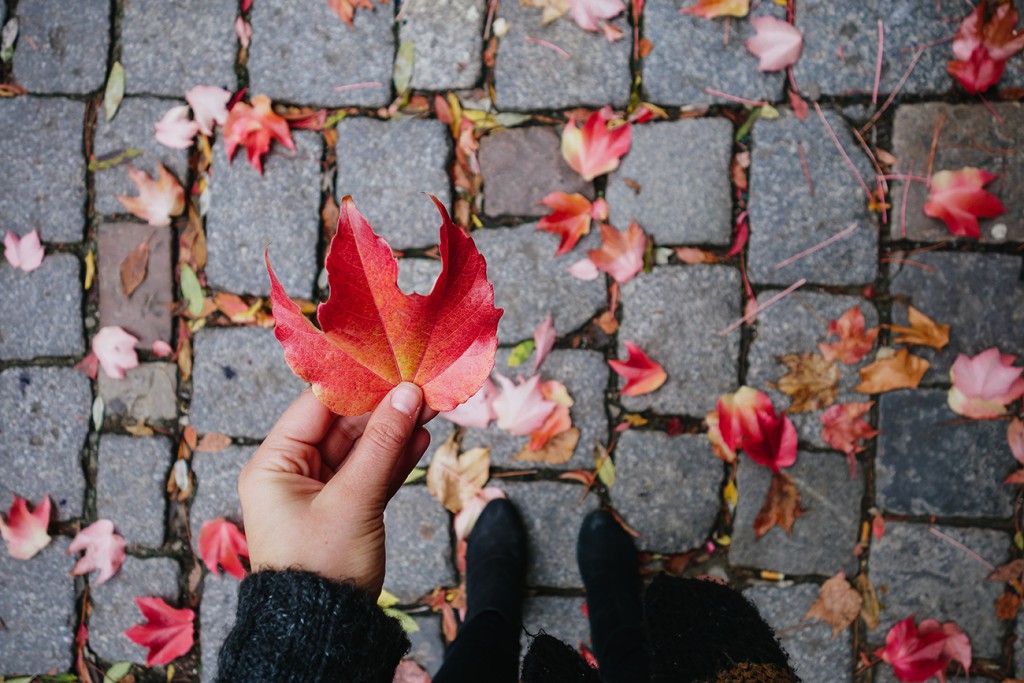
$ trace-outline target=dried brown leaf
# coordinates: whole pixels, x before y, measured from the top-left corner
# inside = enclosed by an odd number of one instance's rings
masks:
[[[231,440],[228,436],[218,433],[208,433],[200,439],[197,445],[193,450],[197,452],[218,452],[223,450],[231,444]]]
[[[995,568],[988,577],[988,581],[999,582],[1020,581],[1024,573],[1024,559],[1015,559],[1008,563]]]
[[[863,600],[861,596],[848,582],[844,572],[840,572],[826,581],[821,587],[817,598],[804,617],[804,620],[813,619],[818,619],[825,622],[833,628],[833,640],[844,629],[856,619],[862,608]]]
[[[997,618],[1001,621],[1007,621],[1014,620],[1020,610],[1022,601],[1019,594],[1011,592],[1003,592],[995,602],[995,611]]]
[[[759,539],[773,527],[777,525],[790,535],[795,521],[802,513],[800,494],[795,482],[789,475],[782,473],[777,473],[773,475],[769,489],[763,505],[754,522],[755,537]]]
[[[870,580],[866,575],[862,573],[857,576],[854,583],[862,599],[861,616],[870,630],[872,630],[878,627],[880,618],[880,605],[874,588]]]
[[[778,381],[777,388],[791,397],[791,404],[787,412],[791,413],[810,412],[821,409],[833,404],[837,400],[840,375],[839,367],[818,354],[802,353],[783,356],[777,359],[789,368],[789,372]]]
[[[561,464],[568,461],[572,457],[580,436],[578,428],[572,427],[552,437],[539,450],[532,450],[525,445],[513,459],[531,462],[542,462],[550,464]]]
[[[879,359],[858,371],[862,381],[854,390],[867,394],[875,394],[903,388],[916,388],[930,365],[927,360],[911,354],[905,349],[900,349],[891,356]]]
[[[460,455],[453,435],[434,452],[426,477],[428,491],[450,511],[456,513],[460,511],[465,503],[483,488],[487,481],[490,467],[489,448],[474,448]]]
[[[908,326],[890,325],[889,327],[896,336],[892,342],[904,344],[928,346],[940,350],[949,343],[950,326],[937,323],[932,319],[919,311],[912,306],[908,306]]]
[[[120,274],[122,289],[126,298],[130,297],[146,278],[149,258],[149,244],[146,240],[129,253],[122,262],[120,266]]]

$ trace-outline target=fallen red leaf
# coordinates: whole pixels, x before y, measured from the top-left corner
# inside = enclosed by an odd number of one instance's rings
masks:
[[[11,507],[8,512],[6,521],[0,515],[0,535],[7,544],[8,553],[15,559],[28,560],[49,544],[51,539],[47,532],[51,508],[49,496],[45,495],[34,511],[29,512],[27,500],[14,495]]]
[[[850,308],[841,315],[839,319],[829,323],[828,334],[839,337],[838,341],[831,343],[820,343],[819,348],[827,361],[839,361],[848,365],[853,365],[858,363],[872,350],[879,331],[878,327],[866,329],[865,319],[859,305]]]
[[[71,573],[75,575],[86,574],[97,569],[101,570],[92,585],[101,585],[117,573],[125,558],[126,540],[114,532],[114,523],[108,519],[100,519],[79,532],[69,546],[67,553],[72,554],[84,551],[84,555],[76,563]]]
[[[663,385],[667,378],[667,374],[659,363],[650,359],[642,349],[633,342],[624,341],[628,356],[626,361],[610,360],[609,364],[615,373],[627,380],[619,395],[634,396],[642,395],[654,391]]]
[[[991,218],[996,217],[1006,212],[1002,201],[982,188],[998,176],[976,168],[965,167],[957,171],[939,171],[932,176],[929,197],[924,206],[924,214],[944,221],[953,235],[977,238],[981,237],[978,217]]]
[[[952,46],[955,59],[947,63],[948,72],[971,94],[984,92],[999,81],[1009,58],[1024,49],[1024,33],[1017,33],[1018,14],[1013,2],[1000,2],[994,9],[988,0],[982,0],[960,25]]]
[[[249,557],[246,537],[234,524],[221,517],[204,522],[200,531],[198,541],[200,554],[204,563],[213,575],[219,575],[218,565],[234,577],[242,580],[245,576],[245,570],[239,557]]]
[[[162,666],[185,654],[191,650],[194,640],[194,612],[189,609],[175,609],[160,598],[152,597],[136,597],[134,599],[147,623],[134,625],[123,634],[137,644],[148,649],[146,666]]]
[[[624,283],[636,276],[643,268],[643,259],[646,246],[646,235],[634,220],[624,233],[619,231],[609,224],[601,224],[602,247],[588,252],[590,260],[597,269],[610,275],[620,284]]]
[[[949,622],[942,624],[934,620],[925,620],[916,628],[913,615],[892,626],[886,637],[886,645],[875,651],[875,655],[893,666],[894,673],[899,680],[909,683],[925,681],[944,672],[951,661],[959,661],[966,670],[970,668],[971,658],[971,647],[969,639],[955,623]]]
[[[556,192],[548,195],[540,202],[552,209],[552,213],[542,218],[538,223],[536,229],[546,231],[560,236],[560,243],[555,255],[559,256],[571,250],[582,236],[590,232],[592,203],[578,193],[568,194],[561,192]]]
[[[1006,405],[1024,395],[1024,368],[1012,366],[1017,356],[1002,353],[994,346],[973,357],[960,354],[950,369],[951,387],[948,396],[949,407],[958,414],[974,419],[992,419],[1007,413]]]
[[[452,222],[443,206],[433,197],[442,219],[439,252],[443,268],[430,295],[404,294],[397,285],[398,265],[386,241],[374,233],[349,196],[342,201],[337,234],[332,241],[326,262],[331,297],[319,306],[317,314],[322,332],[311,325],[277,279],[266,256],[271,282],[275,333],[284,348],[286,361],[295,373],[312,384],[315,395],[334,412],[344,415],[358,415],[372,410],[389,390],[404,380],[415,383],[423,389],[426,404],[437,411],[447,411],[470,398],[480,389],[493,367],[497,343],[497,324],[503,310],[494,308],[493,288],[486,278],[486,264],[470,237]]]
[[[722,444],[731,451],[741,448],[756,462],[778,472],[781,468],[793,465],[797,457],[797,436],[795,428],[786,415],[777,413],[769,397],[763,392],[742,385],[736,393],[723,395],[716,405],[718,429]]]
[[[870,423],[861,418],[870,410],[874,402],[863,402],[861,403],[844,403],[831,406],[821,415],[821,421],[823,425],[822,436],[831,447],[845,454],[852,474],[854,470],[854,458],[856,453],[863,451],[866,447],[858,442],[876,436],[879,432],[871,427]]]
[[[272,140],[276,140],[291,150],[295,149],[287,122],[272,110],[270,97],[260,95],[252,98],[252,105],[239,101],[231,109],[223,128],[225,148],[230,162],[239,146],[245,147],[250,164],[262,175],[262,156],[269,152]]]
[[[614,117],[610,107],[606,106],[600,110],[591,114],[581,128],[577,128],[575,119],[571,117],[563,130],[561,142],[561,150],[566,162],[588,182],[617,168],[621,159],[629,150],[631,143],[631,125],[626,123],[610,129],[608,124]]]

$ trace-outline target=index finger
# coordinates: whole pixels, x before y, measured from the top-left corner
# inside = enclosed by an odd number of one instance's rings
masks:
[[[279,418],[264,441],[263,446],[257,454],[261,451],[269,452],[274,450],[292,448],[297,445],[317,447],[329,431],[337,416],[318,400],[311,389],[307,388],[295,399]]]

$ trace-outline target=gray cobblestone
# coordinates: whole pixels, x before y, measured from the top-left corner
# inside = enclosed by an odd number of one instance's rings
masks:
[[[123,633],[134,625],[145,621],[134,601],[135,597],[159,597],[175,608],[181,607],[178,597],[178,584],[179,568],[176,562],[168,558],[141,559],[130,556],[125,559],[118,574],[111,580],[101,585],[91,587],[93,609],[89,624],[89,647],[100,657],[111,662],[130,661],[140,664],[146,661],[146,649],[132,642]]]
[[[478,156],[484,184],[484,209],[487,216],[515,215],[540,217],[549,213],[550,209],[539,202],[551,192],[578,193],[593,199],[593,185],[585,181],[569,166],[561,155],[559,134],[549,126],[529,126],[493,132],[481,139]]]
[[[421,0],[406,1],[401,8],[400,42],[411,42],[416,46],[412,87],[416,89],[441,90],[473,87],[480,80],[482,71],[483,27],[486,5],[485,0],[448,0],[428,2]]]
[[[602,34],[583,31],[567,16],[542,27],[540,11],[511,2],[501,5],[500,16],[508,22],[509,31],[500,41],[494,69],[497,107],[502,110],[526,110],[610,105],[621,108],[626,104],[630,92],[631,78],[629,66],[631,47],[629,39],[609,43]],[[569,58],[545,45],[527,40],[528,37],[558,45]],[[621,18],[612,22],[629,32],[629,26]]]
[[[14,97],[0,99],[0,129],[6,132],[0,139],[0,176],[5,180],[0,186],[0,205],[4,205],[4,229],[19,235],[38,230],[42,240],[48,242],[74,242],[83,239],[86,197],[85,178],[86,165],[82,153],[85,107],[83,103],[61,98]]]
[[[88,378],[70,368],[14,368],[0,372],[0,414],[4,415],[0,427],[0,470],[4,472],[2,488],[6,495],[13,493],[38,503],[46,493],[50,495],[54,505],[54,517],[61,519],[80,516],[82,509],[85,482],[81,461],[81,453],[89,427],[92,398]]]
[[[264,437],[278,417],[306,385],[290,371],[284,360],[283,352],[272,331],[258,328],[203,329],[195,335],[194,344],[193,400],[191,406],[191,423],[200,433],[217,432],[231,436]]]
[[[174,445],[165,437],[138,438],[118,435],[104,435],[100,442],[97,473],[97,513],[99,517],[112,520],[118,533],[129,543],[158,548],[163,545],[166,511],[164,495]]]
[[[425,486],[403,486],[389,504],[385,516],[387,566],[384,587],[405,603],[412,602],[439,586],[453,586],[456,578],[452,563],[448,513],[441,504],[430,495]]]
[[[196,481],[196,493],[190,505],[190,526],[193,537],[197,538],[204,523],[217,517],[223,517],[237,524],[242,522],[241,506],[238,494],[238,478],[242,468],[254,453],[256,447],[231,445],[221,451],[212,453],[200,452],[193,453],[191,465]]]
[[[507,479],[490,482],[505,491],[507,496],[517,507],[524,520],[529,540],[530,556],[526,580],[528,586],[541,586],[551,588],[573,588],[582,586],[582,580],[577,567],[575,549],[580,526],[586,514],[599,505],[595,496],[588,496],[580,503],[583,488],[573,484],[550,482],[524,482]]]
[[[651,124],[633,127],[631,151],[608,181],[607,197],[612,223],[623,229],[634,219],[660,244],[698,243],[727,244],[731,241],[732,196],[728,180],[732,149],[733,128],[727,120],[705,119]],[[627,180],[640,184],[639,193],[627,185]]]
[[[1005,449],[1006,427],[1001,421],[962,421],[947,407],[947,391],[919,390],[888,393],[880,396],[880,431],[876,467],[877,502],[886,512],[897,514],[990,517],[1010,517],[1013,507],[1014,491],[1001,483],[1015,466]]]
[[[111,379],[103,372],[97,373],[98,393],[104,400],[105,416],[152,421],[168,421],[177,419],[177,367],[170,363],[147,363],[126,371],[125,379],[120,380]]]
[[[581,326],[607,305],[603,281],[580,281],[568,273],[567,268],[581,257],[582,252],[553,257],[559,240],[556,236],[535,230],[535,223],[519,227],[478,230],[473,233],[477,245],[488,264],[488,277],[495,287],[495,306],[505,309],[498,328],[499,343],[509,343],[532,337],[534,328],[550,310],[555,327],[563,335]]]
[[[294,153],[278,144],[266,159],[262,176],[238,153],[229,165],[222,139],[214,147],[214,167],[209,188],[210,206],[207,218],[208,259],[206,271],[211,287],[237,293],[269,295],[271,283],[262,257],[268,246],[275,273],[290,296],[311,299],[318,269],[317,247],[321,226],[319,219],[322,145],[319,135],[310,132],[294,131],[292,135],[296,148]]]
[[[693,4],[690,0],[672,0],[646,4],[644,15],[644,35],[654,46],[643,62],[644,88],[650,101],[664,105],[732,104],[731,100],[705,92],[708,88],[746,99],[776,101],[783,95],[784,72],[766,73],[758,71],[758,59],[745,48],[744,42],[756,33],[749,19],[725,21],[711,21],[699,16],[681,14],[679,10]],[[785,20],[786,10],[775,3],[762,3],[751,8],[750,17],[771,16]]]
[[[893,152],[899,161],[895,172],[910,174],[913,165],[913,175],[926,176],[936,127],[944,117],[934,155],[934,171],[955,171],[967,166],[979,168],[1000,177],[985,188],[1000,198],[1007,210],[1006,214],[993,219],[981,219],[981,241],[995,243],[1005,240],[1024,241],[1024,162],[1013,151],[1024,143],[1024,112],[1019,103],[1002,103],[991,105],[998,114],[999,120],[983,105],[949,105],[941,102],[901,106],[896,112],[893,136]],[[907,193],[905,233],[908,239],[934,241],[955,239],[943,221],[926,216],[922,210],[929,193],[924,183],[912,181]],[[897,240],[904,236],[904,225],[898,220],[892,220],[890,228],[892,237]],[[891,196],[902,203],[904,184],[898,181],[892,185]],[[1001,240],[992,232],[995,225],[1002,225],[1006,236]]]
[[[69,254],[51,254],[45,258],[39,268],[29,273],[13,268],[6,261],[0,262],[0,291],[4,292],[0,300],[0,359],[28,359],[40,356],[64,356],[79,355],[85,351],[81,315],[82,291],[78,258]]]
[[[350,118],[339,123],[337,146],[338,170],[336,184],[338,199],[350,195],[376,232],[385,238],[394,249],[437,245],[441,221],[435,205],[422,193],[434,194],[450,211],[451,197],[447,166],[450,153],[450,137],[446,125],[438,121],[410,120],[379,121],[366,118]]]
[[[160,162],[185,188],[188,174],[188,151],[170,148],[157,142],[155,136],[155,125],[171,107],[185,105],[185,101],[138,97],[125,97],[121,103],[114,119],[108,121],[102,111],[97,116],[93,150],[94,157],[100,160],[118,155],[129,149],[141,150],[142,154],[129,161],[133,166],[144,171],[153,178],[157,177],[156,162]],[[123,206],[114,195],[137,196],[138,190],[129,179],[126,165],[121,164],[94,172],[95,202],[95,212],[109,215],[128,213]]]
[[[595,443],[608,444],[608,426],[604,406],[604,394],[607,386],[609,369],[602,355],[596,352],[579,350],[553,350],[541,367],[542,378],[558,380],[565,385],[574,402],[570,410],[573,426],[580,430],[580,437],[572,458],[560,465],[549,465],[512,459],[530,440],[525,436],[513,436],[493,423],[485,430],[466,428],[463,443],[464,448],[491,446],[491,462],[496,465],[517,468],[536,466],[570,469],[579,468],[592,468]],[[516,375],[528,373],[534,361],[533,356],[517,368],[509,368],[507,364],[509,350],[499,350],[496,370],[516,382]]]
[[[251,17],[253,36],[248,64],[253,92],[265,94],[276,100],[323,106],[384,106],[390,101],[392,72],[394,57],[393,4],[378,4],[373,11],[360,9],[354,14],[354,28],[348,28],[326,3],[314,3],[298,11],[289,0],[265,0],[252,6]],[[358,83],[378,83],[383,87],[363,87],[339,92],[335,88]]]
[[[917,254],[911,257],[923,267],[893,265],[890,289],[897,301],[905,301],[938,322],[950,325],[950,342],[944,349],[938,352],[926,347],[914,347],[912,352],[932,362],[924,381],[949,382],[948,372],[958,354],[975,355],[995,345],[1004,353],[1024,355],[1024,282],[1020,280],[1021,262],[1020,257],[1008,255],[936,252]],[[901,325],[908,323],[906,305],[893,305],[893,323]],[[999,292],[998,308],[994,309],[992,295]]]
[[[416,293],[427,295],[431,291],[442,268],[441,261],[433,259],[411,258],[398,259],[399,266],[398,285],[405,293]]]
[[[833,296],[802,290],[779,301],[757,317],[756,334],[749,350],[746,383],[750,386],[766,392],[778,410],[787,410],[791,400],[773,385],[789,371],[785,365],[777,361],[777,357],[797,353],[820,353],[818,345],[822,341],[835,342],[837,337],[827,337],[828,322],[836,320],[853,306],[859,306],[865,320],[865,327],[869,329],[878,325],[878,317],[873,305],[864,299],[848,296]],[[838,403],[868,401],[869,397],[852,390],[861,381],[857,370],[871,363],[875,355],[872,351],[857,365],[834,364],[840,372]],[[802,441],[823,448],[829,447],[822,436],[821,416],[825,410],[789,415]],[[775,292],[764,292],[758,299],[766,300]]]
[[[962,550],[928,531],[929,525],[889,521],[882,539],[873,544],[870,564],[871,578],[883,606],[879,626],[870,636],[879,645],[884,643],[886,633],[896,623],[913,614],[920,620],[932,618],[941,621],[955,621],[970,637],[974,657],[996,657],[1002,649],[1003,626],[996,618],[992,605],[1003,589],[1002,585],[985,580],[990,570]],[[937,530],[969,548],[994,565],[1004,564],[1009,559],[1010,537],[1003,532],[979,529],[936,526]]]
[[[649,357],[662,365],[668,375],[666,383],[653,393],[635,397],[621,397],[622,404],[629,410],[651,409],[661,413],[680,413],[702,416],[713,407],[719,395],[732,390],[736,385],[738,374],[739,334],[735,332],[720,337],[717,333],[740,316],[740,277],[733,269],[715,266],[656,267],[650,274],[642,274],[622,287],[622,322],[619,332],[619,359],[627,358],[623,341],[632,341],[642,348]]]
[[[0,636],[0,658],[4,674],[40,674],[55,670],[65,670],[68,664],[76,627],[74,578],[70,575],[75,559],[65,554],[70,542],[66,539],[58,537],[32,559],[25,561],[13,559],[6,550],[0,553],[0,573],[4,578],[4,590],[0,592],[0,619],[5,626]],[[7,500],[3,502],[6,513]]]
[[[97,90],[104,85],[110,30],[110,3],[105,0],[90,0],[73,4],[65,3],[49,3],[44,0],[24,0],[18,4],[19,36],[13,59],[15,77],[28,91],[36,92],[82,94]]]
[[[753,602],[768,623],[778,634],[782,645],[790,656],[790,660],[797,674],[804,683],[847,683],[852,680],[852,638],[848,628],[833,640],[832,628],[821,621],[804,622],[803,617],[817,598],[819,587],[814,585],[798,585],[785,588],[765,586],[754,587],[744,591],[744,595]]]
[[[523,620],[524,632],[521,638],[522,652],[526,652],[532,641],[531,637],[543,632],[560,640],[576,650],[581,642],[590,648],[590,635],[588,619],[581,609],[586,600],[582,597],[534,596],[526,599],[524,606]]]
[[[661,433],[627,431],[620,436],[615,452],[616,479],[610,493],[615,508],[640,536],[637,542],[642,549],[665,552],[681,552],[698,546],[710,535],[720,508],[719,492],[723,476],[721,463],[712,453],[705,437],[694,435],[671,437]]]
[[[743,457],[737,476],[739,500],[735,513],[730,559],[733,564],[796,574],[816,574],[829,577],[842,569],[851,577],[856,571],[858,563],[852,552],[858,540],[864,484],[863,473],[858,465],[856,478],[851,480],[845,459],[839,455],[814,453],[800,451],[795,465],[783,471],[793,478],[800,492],[804,512],[795,522],[790,536],[777,526],[772,528],[760,539],[755,538],[753,524],[768,492],[772,475],[771,470]]]
[[[413,660],[423,668],[433,677],[437,672],[443,662],[445,650],[440,617],[434,613],[413,617],[420,629],[417,633],[409,634],[411,648],[406,658]]]
[[[839,285],[857,284],[872,281],[877,273],[878,236],[874,217],[867,211],[867,199],[852,171],[833,144],[818,117],[812,115],[802,122],[786,109],[778,120],[759,120],[754,124],[750,184],[749,278],[755,283],[788,285],[801,277],[815,283]],[[863,178],[873,178],[873,171],[848,130],[847,124],[837,114],[826,112],[827,119]],[[781,269],[776,268],[776,264],[839,233],[852,223],[858,226],[852,234]],[[812,194],[803,172],[799,150],[803,147],[814,189]]]
[[[238,598],[239,580],[225,573],[219,576],[205,575],[204,580],[203,592],[199,610],[201,659],[202,669],[200,680],[205,683],[214,683],[217,676],[217,659],[219,651],[234,623]]]
[[[101,326],[120,326],[138,338],[137,348],[149,350],[157,339],[170,343],[173,324],[170,308],[174,300],[171,243],[173,234],[167,229],[126,222],[100,224],[98,231],[98,264],[99,310]],[[149,254],[145,278],[129,298],[125,296],[120,274],[121,265],[131,252],[145,242],[149,242]]]
[[[195,85],[217,85],[234,91],[236,84],[234,65],[238,48],[234,27],[239,5],[233,0],[216,0],[209,2],[198,0],[124,0],[121,24],[121,61],[125,70],[126,92],[164,95],[181,97]]]

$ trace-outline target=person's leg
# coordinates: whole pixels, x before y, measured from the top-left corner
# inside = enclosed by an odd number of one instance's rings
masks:
[[[526,531],[519,513],[508,499],[496,499],[487,504],[471,532],[467,545],[466,620],[452,645],[446,653],[444,662],[433,683],[460,683],[464,681],[487,681],[491,683],[515,683],[518,679],[522,600],[526,568]]]
[[[593,650],[602,677],[609,683],[642,683],[650,679],[651,667],[640,592],[641,585],[637,560],[637,550],[630,536],[608,511],[598,510],[586,516],[580,531],[577,547],[577,560],[587,593],[587,604]]]

